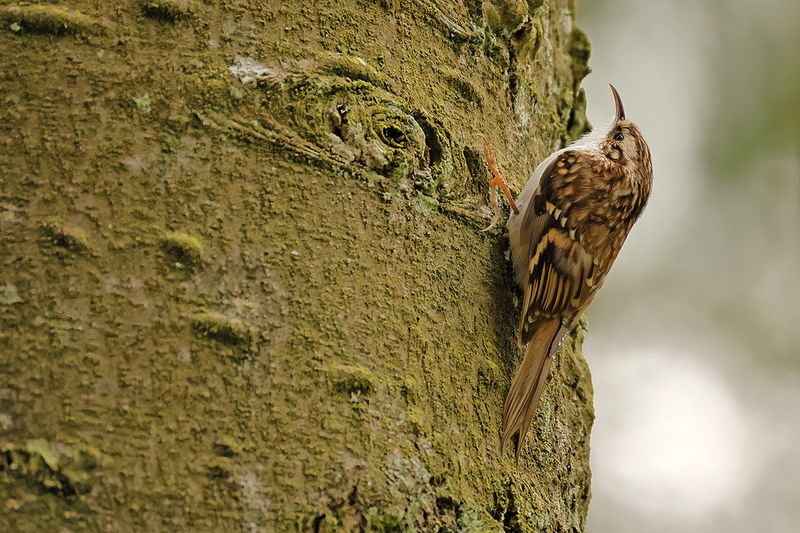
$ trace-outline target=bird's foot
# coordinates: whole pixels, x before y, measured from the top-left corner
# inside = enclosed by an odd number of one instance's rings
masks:
[[[487,142],[485,145],[485,157],[490,171],[492,175],[490,182],[490,206],[494,214],[489,226],[483,230],[485,232],[490,230],[496,225],[500,218],[500,211],[496,196],[496,189],[498,188],[502,191],[512,210],[516,214],[520,213],[506,182],[502,177],[499,172],[491,143]]]

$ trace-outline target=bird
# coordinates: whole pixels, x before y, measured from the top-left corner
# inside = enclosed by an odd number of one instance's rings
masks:
[[[551,154],[539,164],[515,202],[499,171],[490,144],[486,143],[486,159],[493,177],[490,184],[501,189],[509,202],[512,212],[507,223],[514,275],[524,294],[518,331],[518,342],[524,349],[524,356],[514,375],[504,406],[501,452],[515,439],[515,458],[518,464],[523,444],[546,382],[551,362],[564,337],[573,330],[601,287],[629,232],[644,210],[652,189],[653,171],[650,150],[640,129],[626,116],[621,98],[616,88],[610,84],[616,110],[615,117],[608,127],[590,132],[574,143]]]

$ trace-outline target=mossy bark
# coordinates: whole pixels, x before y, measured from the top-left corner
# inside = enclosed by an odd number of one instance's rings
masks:
[[[417,1],[244,2],[134,1],[108,4],[76,0],[68,8],[48,3],[10,3],[1,9],[0,157],[0,531],[84,530],[438,530],[583,531],[589,497],[589,435],[593,416],[591,382],[576,332],[559,355],[519,466],[499,449],[502,403],[521,351],[515,346],[516,296],[502,231],[486,233],[487,175],[482,155],[484,139],[493,141],[503,171],[517,191],[540,159],[586,128],[579,82],[587,70],[588,42],[574,24],[573,1]]]

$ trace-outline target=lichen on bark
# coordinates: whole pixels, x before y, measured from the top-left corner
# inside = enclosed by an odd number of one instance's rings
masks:
[[[503,171],[518,191],[541,158],[586,128],[579,82],[587,71],[588,41],[575,26],[572,1],[400,2],[129,2],[114,6],[77,0],[67,9],[12,3],[3,8],[0,47],[6,59],[0,113],[0,181],[0,454],[0,530],[344,530],[583,531],[589,496],[588,441],[593,416],[591,383],[576,331],[558,356],[519,467],[498,449],[502,402],[520,354],[515,344],[516,298],[502,232],[480,232],[486,224],[487,176],[481,153],[485,139],[493,142]]]

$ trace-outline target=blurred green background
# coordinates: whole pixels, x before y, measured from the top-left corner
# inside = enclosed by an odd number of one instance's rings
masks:
[[[613,116],[613,103],[607,84],[612,81],[620,91],[629,117],[639,124],[649,142],[654,160],[654,191],[645,214],[634,229],[601,294],[588,312],[591,330],[585,346],[595,381],[597,417],[593,439],[593,496],[589,526],[590,532],[791,532],[800,527],[800,255],[800,7],[796,0],[643,2],[632,0],[577,0],[578,22],[592,40],[592,73],[583,84],[588,93],[590,121],[599,128]]]

